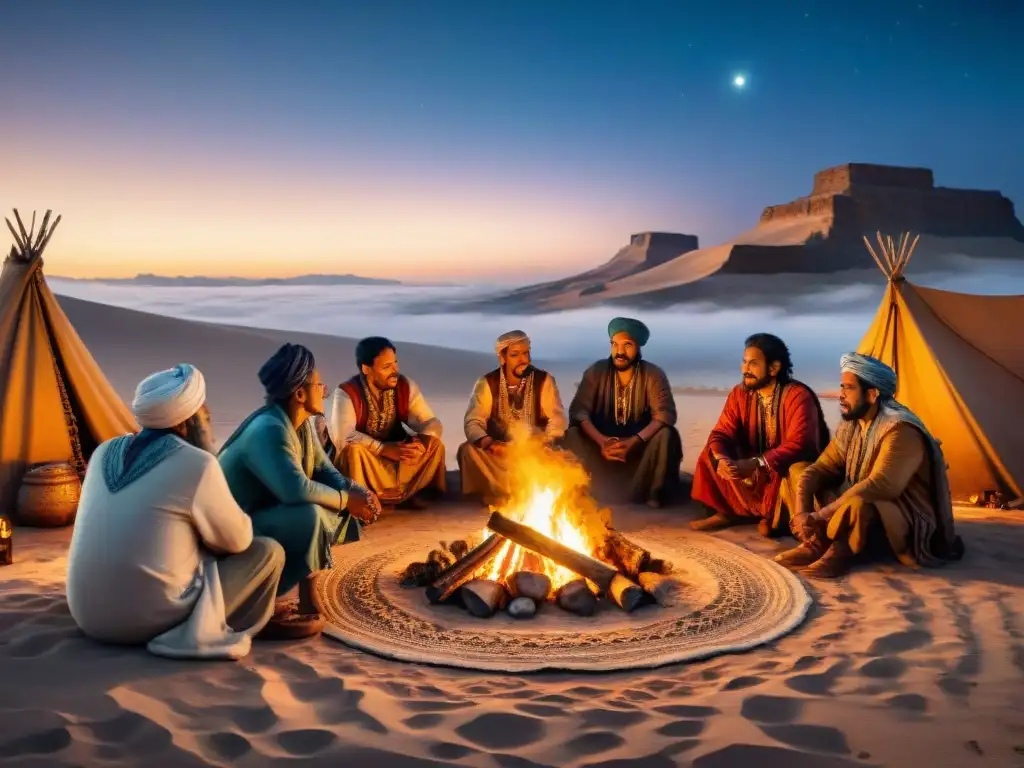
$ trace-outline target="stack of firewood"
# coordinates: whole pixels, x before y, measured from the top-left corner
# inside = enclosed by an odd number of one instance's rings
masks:
[[[503,608],[518,619],[533,616],[549,599],[565,611],[584,616],[594,615],[604,599],[628,613],[645,604],[673,605],[678,600],[682,584],[673,574],[672,563],[652,557],[648,551],[632,542],[615,529],[608,528],[603,547],[593,556],[580,553],[523,524],[510,520],[499,512],[493,512],[486,526],[492,534],[471,550],[465,541],[456,541],[431,551],[426,562],[410,564],[401,576],[402,586],[425,587],[428,600],[434,604],[459,604],[476,617],[487,618]],[[507,540],[527,551],[520,569],[497,580],[474,577],[489,566]],[[543,571],[544,558],[573,572],[579,577],[552,591],[552,581]]]

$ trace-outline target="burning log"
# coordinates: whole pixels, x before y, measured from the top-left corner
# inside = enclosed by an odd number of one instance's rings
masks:
[[[532,528],[506,518],[499,512],[495,511],[490,516],[487,526],[490,530],[531,551],[548,558],[557,564],[595,583],[602,592],[607,592],[618,571],[614,568],[587,555],[578,552],[544,535]]]
[[[534,616],[537,610],[537,603],[528,597],[517,597],[510,602],[507,608],[509,615],[515,618],[528,618]]]
[[[507,585],[510,592],[514,597],[525,597],[539,603],[546,600],[551,590],[551,579],[545,574],[522,570],[512,574],[507,580]]]
[[[681,596],[682,582],[673,577],[653,572],[640,573],[639,580],[644,592],[652,596],[659,605],[665,607],[670,607],[677,604]]]
[[[607,593],[614,603],[626,612],[630,612],[638,606],[645,597],[645,592],[641,587],[621,574],[616,574],[612,581]]]
[[[493,615],[501,606],[504,601],[506,594],[504,586],[495,581],[484,579],[472,579],[461,586],[461,596],[466,610],[474,616],[481,618],[487,618]]]
[[[669,561],[662,559],[650,559],[646,566],[641,570],[644,572],[650,572],[665,575],[672,573],[675,570],[673,564]]]
[[[471,579],[474,573],[495,557],[499,549],[506,540],[502,535],[491,535],[476,547],[438,576],[431,586],[427,588],[426,593],[428,600],[435,604],[444,601],[464,584]]]
[[[583,579],[577,579],[564,584],[557,592],[556,601],[559,607],[574,614],[582,616],[591,616],[597,611],[598,605],[597,598]]]
[[[630,541],[617,530],[609,528],[605,546],[605,554],[608,560],[616,564],[624,574],[634,579],[645,569],[651,559],[650,552]]]

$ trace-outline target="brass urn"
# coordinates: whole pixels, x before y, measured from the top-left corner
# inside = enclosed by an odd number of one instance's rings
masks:
[[[81,483],[78,475],[70,464],[64,463],[39,465],[29,470],[23,478],[18,495],[16,513],[18,524],[26,526],[53,528],[71,525],[75,519],[81,492]]]

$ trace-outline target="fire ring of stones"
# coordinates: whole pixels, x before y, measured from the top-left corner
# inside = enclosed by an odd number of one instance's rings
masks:
[[[517,620],[502,612],[484,620],[451,605],[431,605],[421,589],[402,589],[396,575],[424,554],[424,535],[410,532],[408,538],[369,539],[345,546],[345,555],[318,585],[327,616],[325,634],[357,649],[400,661],[511,673],[550,670],[612,671],[646,668],[703,659],[720,654],[745,651],[784,636],[802,623],[813,600],[797,577],[764,557],[713,536],[658,526],[630,533],[630,538],[658,557],[672,561],[684,586],[682,597],[674,606],[647,605],[628,614],[611,607],[586,618],[546,605],[530,620]]]

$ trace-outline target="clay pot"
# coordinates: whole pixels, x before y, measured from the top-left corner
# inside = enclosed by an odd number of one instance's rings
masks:
[[[26,526],[53,528],[71,525],[75,519],[81,492],[81,482],[76,472],[68,463],[41,465],[33,468],[24,475],[18,495],[16,513],[18,524]]]

